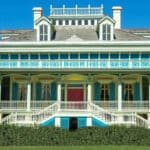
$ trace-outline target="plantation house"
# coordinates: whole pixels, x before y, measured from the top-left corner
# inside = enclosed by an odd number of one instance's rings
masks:
[[[64,6],[61,8],[54,8],[50,5],[50,15],[47,17],[43,16],[43,9],[38,7],[33,8],[33,22],[34,28],[31,30],[8,30],[0,31],[0,122],[9,124],[28,125],[38,124],[44,126],[54,126],[69,129],[74,129],[89,126],[96,126],[103,127],[114,124],[120,124],[142,126],[148,128],[150,123],[150,30],[144,29],[121,29],[121,12],[122,8],[118,6],[112,8],[113,17],[103,14],[103,6],[96,8],[91,7],[90,5],[86,8],[79,8],[77,5],[73,8],[67,8]]]

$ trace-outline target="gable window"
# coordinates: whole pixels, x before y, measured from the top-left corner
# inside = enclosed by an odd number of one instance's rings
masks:
[[[103,33],[102,38],[104,40],[111,40],[111,25],[107,24],[103,24],[102,29],[102,35]]]
[[[41,25],[40,26],[40,41],[47,41],[48,39],[48,26],[43,24]]]

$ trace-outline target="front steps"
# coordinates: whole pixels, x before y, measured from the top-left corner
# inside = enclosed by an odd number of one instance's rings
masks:
[[[113,124],[132,126],[130,125],[145,127],[145,128],[149,128],[150,126],[147,120],[141,117],[136,114],[114,114],[107,111],[92,103],[86,102],[87,103],[79,102],[57,102],[53,104],[44,109],[39,112],[35,113],[29,112],[31,113],[13,113],[3,119],[2,118],[2,123],[7,124],[14,124],[27,126],[36,125],[34,124],[39,125],[46,126],[53,125],[59,127],[61,127],[61,118],[72,118],[73,117],[78,118],[85,124],[85,126],[94,126],[94,118],[98,125],[103,124],[102,126],[115,125]],[[89,118],[84,120],[88,120],[86,124],[85,121],[83,122],[84,118]],[[66,125],[68,128],[68,124]],[[68,123],[67,119],[66,120]]]

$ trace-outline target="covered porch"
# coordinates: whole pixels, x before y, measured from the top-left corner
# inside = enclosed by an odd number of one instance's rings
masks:
[[[80,74],[76,74],[72,73],[68,74],[47,74],[9,74],[1,75],[0,86],[0,110],[8,112],[13,110],[16,111],[36,111],[44,108],[52,104],[57,101],[61,103],[63,107],[70,104],[73,107],[81,106],[81,104],[85,104],[90,102],[95,104],[109,111],[118,112],[150,112],[150,79],[148,75],[136,74]]]

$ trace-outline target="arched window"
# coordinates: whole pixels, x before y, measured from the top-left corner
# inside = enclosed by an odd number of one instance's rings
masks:
[[[102,29],[102,35],[103,33],[102,38],[104,40],[111,40],[111,25],[107,24],[103,24]]]
[[[41,25],[40,26],[40,41],[47,41],[48,39],[48,26],[43,24]]]

